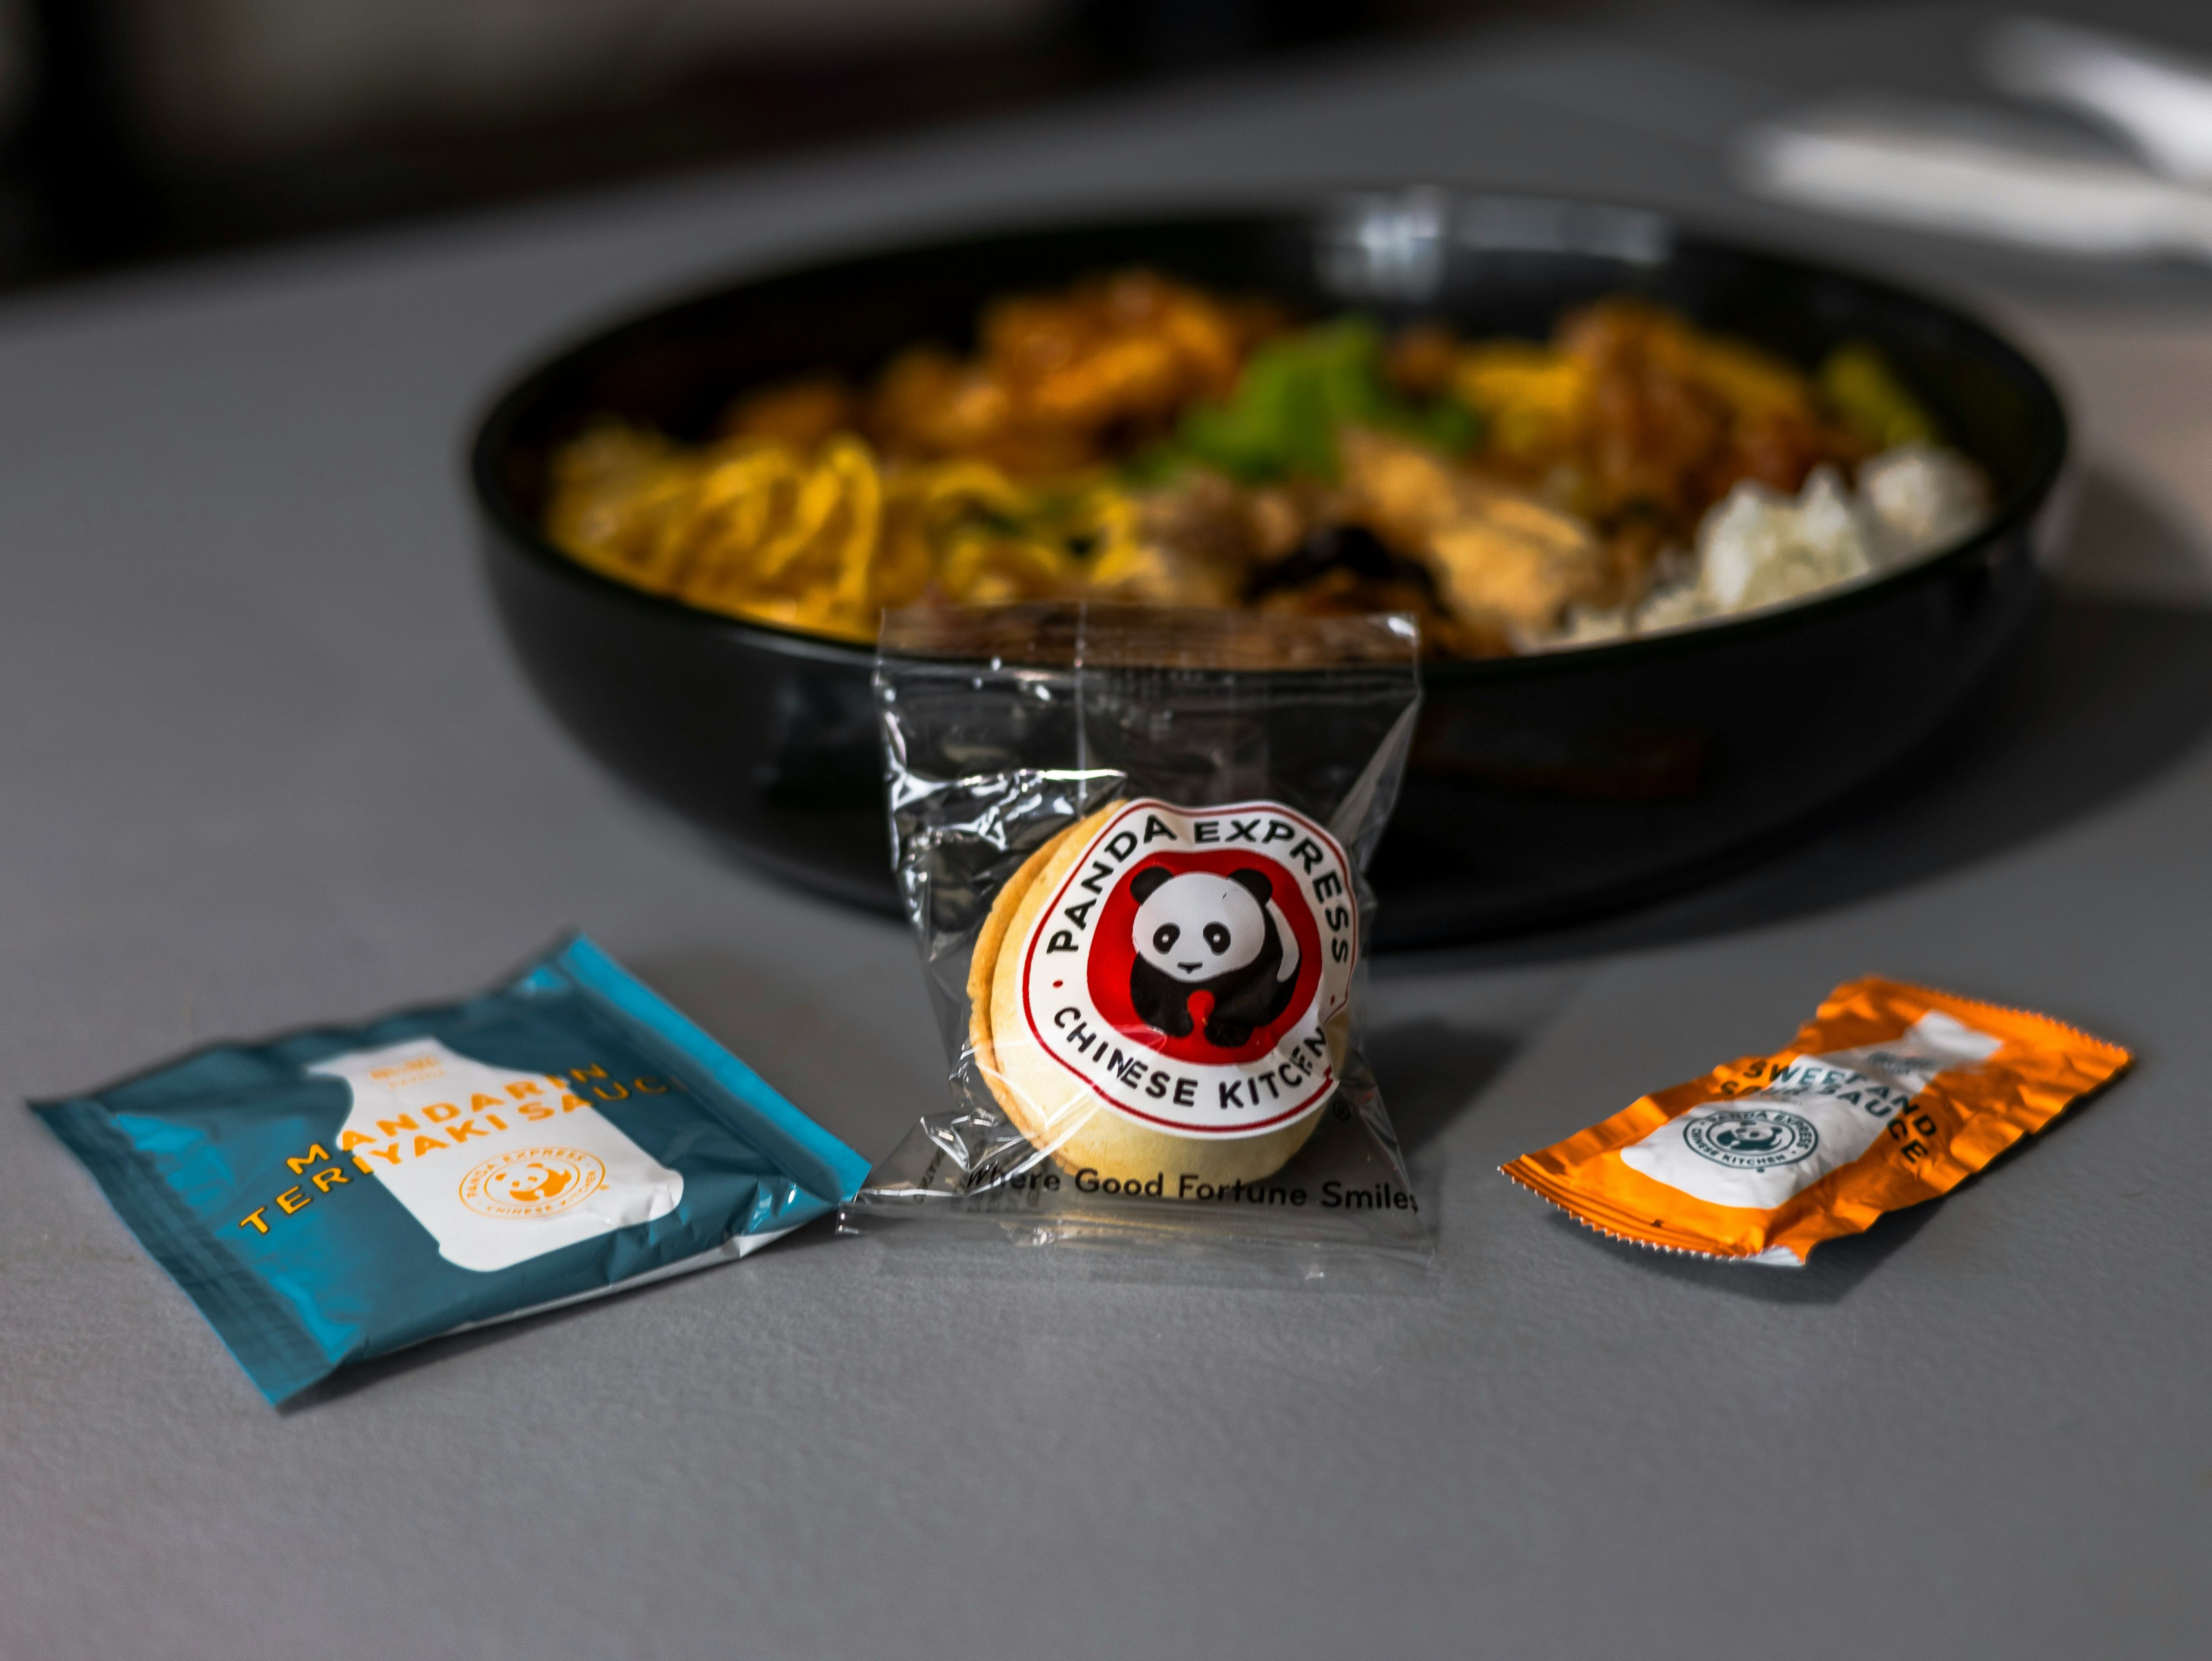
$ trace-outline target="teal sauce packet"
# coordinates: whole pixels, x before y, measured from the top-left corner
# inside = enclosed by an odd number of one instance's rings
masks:
[[[401,1013],[358,1027],[311,1030],[260,1045],[218,1044],[95,1093],[31,1106],[88,1167],[124,1221],[197,1305],[268,1400],[279,1403],[343,1366],[452,1332],[739,1257],[849,1200],[869,1165],[584,936],[548,952],[506,986],[460,1003]]]

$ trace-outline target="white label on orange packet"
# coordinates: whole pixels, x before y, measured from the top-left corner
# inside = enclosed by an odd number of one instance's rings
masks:
[[[1866,1153],[1887,1122],[1939,1073],[1984,1062],[2001,1047],[2002,1040],[1970,1027],[1942,1011],[1929,1011],[1894,1041],[1796,1059],[1755,1093],[1696,1105],[1620,1152],[1621,1161],[1643,1174],[1712,1205],[1768,1210]]]

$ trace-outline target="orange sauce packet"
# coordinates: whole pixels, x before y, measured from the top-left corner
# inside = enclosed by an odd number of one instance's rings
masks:
[[[1501,1166],[1502,1171],[1603,1233],[1657,1248],[1797,1267],[1821,1240],[1867,1230],[1881,1215],[1943,1195],[2131,1064],[2130,1053],[2051,1019],[1871,976],[1837,987],[1786,1050],[1728,1062],[1696,1080],[1649,1096],[1573,1137]]]

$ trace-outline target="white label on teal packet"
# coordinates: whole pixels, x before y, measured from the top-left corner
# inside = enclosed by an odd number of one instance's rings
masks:
[[[461,1056],[433,1037],[331,1057],[309,1070],[346,1080],[353,1102],[339,1135],[339,1153],[376,1178],[437,1241],[441,1256],[465,1269],[489,1272],[668,1214],[682,1201],[684,1177],[661,1165],[559,1079],[495,1068]]]

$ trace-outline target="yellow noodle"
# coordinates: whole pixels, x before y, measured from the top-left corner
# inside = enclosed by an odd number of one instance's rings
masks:
[[[744,438],[688,452],[653,435],[611,426],[586,434],[560,457],[547,524],[556,540],[584,563],[627,582],[714,611],[860,640],[872,639],[880,611],[936,592],[951,599],[982,602],[1077,592],[1089,574],[1125,569],[1139,549],[1135,506],[1110,484],[1018,484],[990,464],[962,459],[883,470],[865,442],[851,434],[833,435],[811,458],[780,441]]]

